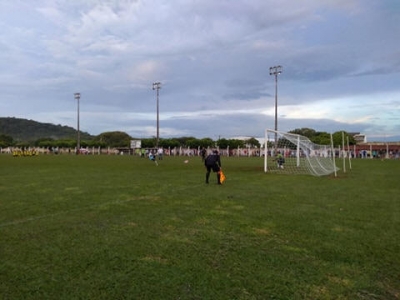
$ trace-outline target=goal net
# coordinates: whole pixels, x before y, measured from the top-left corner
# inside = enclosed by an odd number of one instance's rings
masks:
[[[301,135],[276,131],[267,129],[265,135],[264,171],[286,174],[310,174],[314,176],[319,176],[328,175],[332,173],[336,173],[338,169],[335,164],[335,153],[332,145],[319,145],[312,142],[306,137]]]

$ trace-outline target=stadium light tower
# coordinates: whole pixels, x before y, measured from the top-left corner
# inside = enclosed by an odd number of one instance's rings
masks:
[[[279,65],[277,66],[270,67],[270,75],[274,75],[275,77],[275,125],[274,130],[277,131],[278,129],[278,120],[277,116],[278,106],[278,75],[282,73],[282,66]],[[275,152],[277,148],[277,134],[275,131]]]
[[[79,154],[80,148],[80,104],[80,93],[74,93],[74,97],[77,101],[77,150],[76,154]]]
[[[154,82],[153,85],[152,89],[155,90],[156,90],[156,94],[157,110],[157,127],[156,142],[156,146],[158,149],[159,141],[159,90],[161,87],[161,82]]]

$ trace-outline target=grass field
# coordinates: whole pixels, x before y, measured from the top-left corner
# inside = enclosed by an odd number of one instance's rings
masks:
[[[352,169],[335,177],[290,176],[263,173],[263,158],[221,158],[227,179],[224,185],[218,187],[214,173],[208,186],[204,183],[205,173],[199,157],[190,158],[186,165],[183,157],[167,157],[156,166],[148,160],[131,156],[84,156],[64,155],[15,158],[0,154],[0,299],[369,299],[400,299],[400,160],[352,160]]]

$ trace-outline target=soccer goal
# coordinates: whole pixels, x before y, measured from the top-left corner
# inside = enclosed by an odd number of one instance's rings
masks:
[[[331,139],[331,145],[319,145],[312,142],[306,137],[301,135],[276,131],[267,129],[265,133],[264,171],[286,174],[310,174],[314,176],[319,176],[328,175],[336,172],[338,169],[335,164],[335,152],[332,145],[332,136]]]

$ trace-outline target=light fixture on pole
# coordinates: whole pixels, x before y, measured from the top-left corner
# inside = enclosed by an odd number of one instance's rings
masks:
[[[74,97],[77,101],[77,147],[76,154],[79,154],[80,148],[80,105],[79,107],[80,99],[80,93],[74,93]]]
[[[282,73],[282,66],[279,65],[277,66],[270,67],[270,75],[274,75],[275,77],[275,128],[274,126],[275,134],[275,152],[277,148],[277,137],[278,123],[277,113],[278,109],[278,75]]]
[[[157,127],[156,142],[156,146],[158,149],[159,141],[159,90],[161,87],[161,82],[154,82],[153,85],[152,89],[155,90],[156,90],[156,94],[157,110]]]

